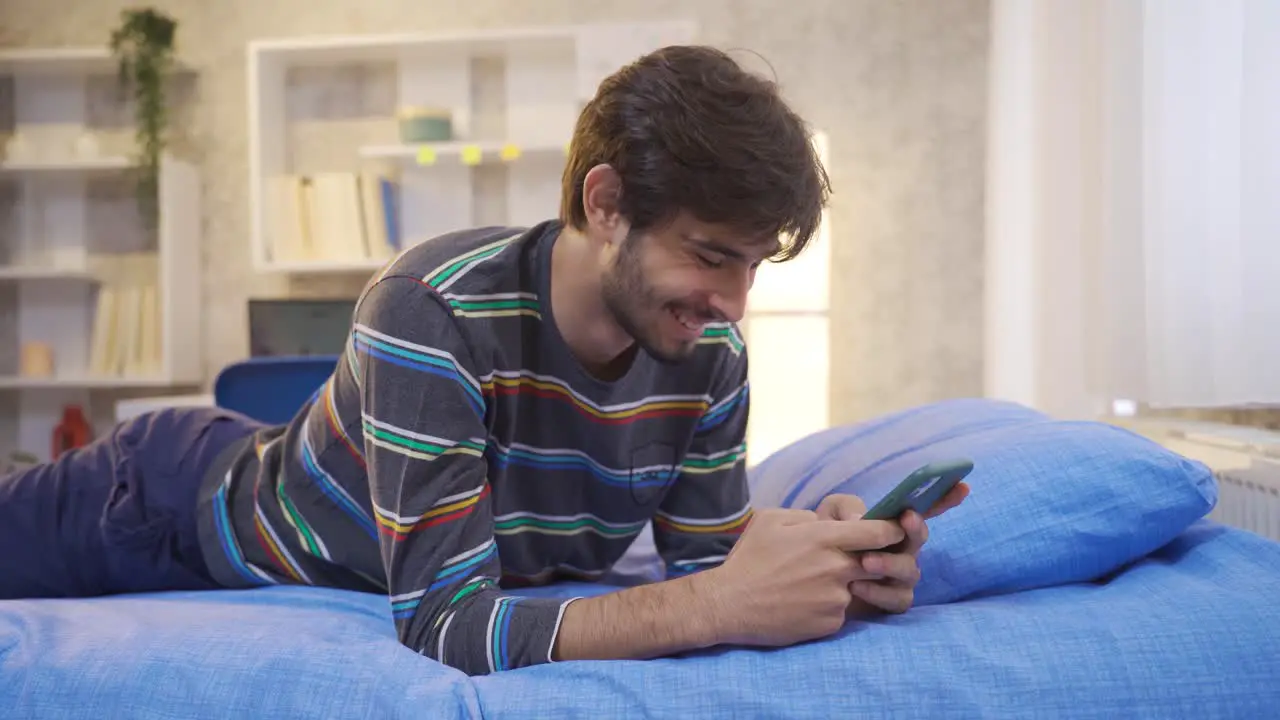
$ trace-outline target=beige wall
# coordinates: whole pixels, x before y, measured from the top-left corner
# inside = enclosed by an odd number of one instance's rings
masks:
[[[295,285],[249,272],[245,183],[247,178],[245,44],[252,38],[693,17],[706,41],[726,47],[751,49],[767,58],[797,109],[831,136],[832,220],[835,247],[833,420],[850,421],[918,402],[981,393],[983,185],[987,3],[983,0],[692,0],[643,3],[614,0],[453,0],[385,0],[375,3],[285,0],[158,0],[154,5],[178,18],[181,57],[201,74],[193,105],[180,114],[193,120],[183,131],[203,161],[205,190],[205,245],[208,373],[246,354],[245,302],[248,297],[299,294],[351,293],[353,286],[314,281]],[[0,0],[0,43],[11,46],[104,44],[125,3],[119,0]]]

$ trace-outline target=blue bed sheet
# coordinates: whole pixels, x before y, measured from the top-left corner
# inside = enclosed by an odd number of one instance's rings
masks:
[[[60,601],[0,601],[0,707],[5,717],[216,718],[564,718],[693,717],[705,720],[768,717],[969,718],[996,717],[1147,718],[1254,718],[1272,716],[1280,705],[1280,544],[1201,520],[1157,552],[1098,582],[1040,589],[927,607],[878,621],[852,624],[836,638],[779,650],[727,649],[647,662],[579,662],[548,665],[469,679],[396,644],[385,598],[326,590],[289,588]],[[603,592],[609,588],[565,585],[535,593]]]

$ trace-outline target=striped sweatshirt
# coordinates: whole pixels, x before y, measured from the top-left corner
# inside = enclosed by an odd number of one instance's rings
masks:
[[[448,234],[409,248],[373,278],[359,297],[345,351],[332,376],[288,425],[266,428],[222,454],[202,484],[199,525],[203,551],[214,578],[228,588],[300,583],[387,594],[400,642],[421,654],[474,675],[548,662],[568,600],[514,595],[513,588],[565,580],[596,580],[606,573],[649,522],[669,576],[692,572],[721,562],[750,516],[744,461],[748,409],[747,358],[741,337],[734,325],[708,326],[692,358],[678,365],[663,364],[640,352],[625,375],[612,383],[596,379],[581,367],[556,328],[550,304],[550,253],[561,226],[552,221],[530,228],[487,228]]]

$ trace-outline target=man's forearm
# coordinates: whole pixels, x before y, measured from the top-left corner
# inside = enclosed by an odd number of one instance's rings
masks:
[[[728,617],[718,600],[722,595],[715,586],[714,569],[693,575],[577,600],[566,607],[552,656],[557,661],[577,660],[646,659],[714,646],[724,641],[729,634]]]

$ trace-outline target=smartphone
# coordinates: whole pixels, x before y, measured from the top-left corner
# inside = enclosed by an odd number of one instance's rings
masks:
[[[931,508],[972,471],[974,464],[965,458],[931,463],[914,471],[863,515],[863,519],[886,520],[896,519],[910,509],[924,516]]]

